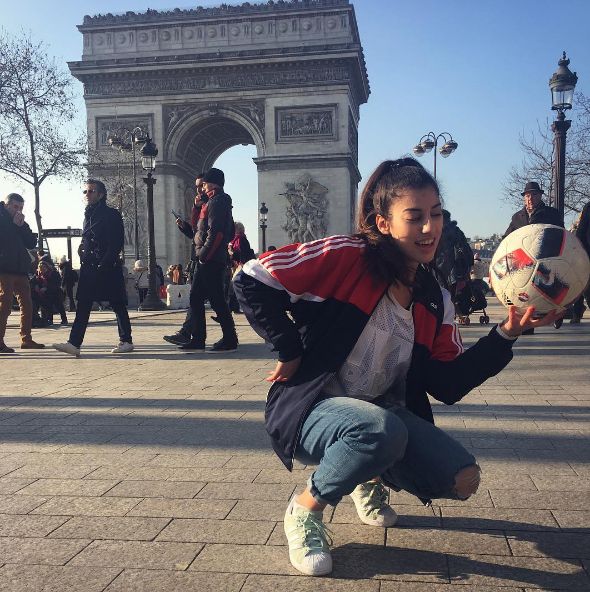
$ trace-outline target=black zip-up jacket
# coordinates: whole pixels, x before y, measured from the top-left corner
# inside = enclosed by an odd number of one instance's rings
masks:
[[[28,250],[36,247],[37,241],[37,234],[31,231],[29,226],[25,221],[20,227],[15,224],[6,209],[4,203],[0,203],[0,273],[19,275],[28,275],[31,269],[31,259]]]
[[[529,216],[525,206],[515,213],[512,218],[510,224],[502,238],[506,238],[510,234],[519,228],[523,227],[530,224],[551,224],[564,228],[564,222],[560,212],[556,209],[546,205],[542,200]]]
[[[326,384],[340,368],[354,347],[377,304],[387,291],[388,284],[374,280],[368,272],[364,258],[365,244],[362,239],[346,236],[335,236],[305,244],[286,246],[247,263],[234,280],[235,291],[244,313],[255,330],[278,355],[279,360],[288,361],[302,357],[298,370],[289,381],[274,383],[269,390],[265,413],[265,423],[275,451],[287,468],[291,470],[300,430],[308,411]],[[512,341],[501,337],[495,327],[468,350],[463,350],[459,330],[454,321],[454,308],[449,295],[425,269],[419,268],[417,276],[419,287],[414,292],[413,312],[415,332],[411,364],[406,380],[406,403],[409,410],[427,421],[435,423],[427,394],[446,404],[453,404],[506,366],[512,358]]]

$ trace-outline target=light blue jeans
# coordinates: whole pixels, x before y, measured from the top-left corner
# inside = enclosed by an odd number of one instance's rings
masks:
[[[420,418],[405,408],[385,409],[374,403],[345,397],[322,398],[312,406],[303,424],[295,457],[301,463],[318,465],[309,482],[311,494],[318,503],[336,505],[344,495],[350,494],[356,486],[379,476],[386,485],[397,490],[403,489],[425,501],[438,498],[460,499],[456,490],[455,478],[462,469],[476,465],[475,458],[459,443],[434,425]]]

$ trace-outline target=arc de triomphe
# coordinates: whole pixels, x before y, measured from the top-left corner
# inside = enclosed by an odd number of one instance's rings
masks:
[[[189,259],[189,243],[180,239],[170,209],[190,213],[195,173],[210,168],[224,151],[238,144],[254,144],[257,152],[258,200],[269,208],[268,244],[280,245],[353,230],[359,174],[357,153],[359,106],[367,101],[370,90],[354,9],[348,0],[280,0],[263,4],[224,5],[211,8],[86,16],[78,28],[83,35],[83,60],[69,63],[72,74],[84,84],[90,151],[102,177],[129,189],[130,156],[122,163],[107,142],[115,129],[140,127],[150,133],[159,149],[154,198],[157,256],[161,266]],[[127,244],[133,242],[133,219],[128,192],[122,191],[120,199],[126,223]],[[140,230],[145,227],[145,195],[140,167],[137,176]]]

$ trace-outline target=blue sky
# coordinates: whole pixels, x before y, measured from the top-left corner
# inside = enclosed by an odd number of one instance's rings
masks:
[[[537,122],[548,126],[553,118],[548,80],[555,70],[562,51],[566,50],[579,79],[577,89],[590,95],[590,44],[588,40],[589,0],[572,0],[561,5],[545,0],[423,0],[355,0],[355,8],[371,86],[369,102],[362,106],[359,134],[359,166],[364,182],[381,160],[409,153],[424,133],[449,131],[460,146],[448,159],[439,158],[437,166],[446,205],[468,236],[504,232],[514,208],[499,201],[509,169],[523,160],[518,137],[537,129]],[[214,6],[220,3],[159,0],[155,2],[64,0],[57,4],[39,0],[22,0],[16,3],[0,0],[3,27],[12,32],[22,28],[48,44],[52,54],[68,61],[81,59],[82,37],[76,28],[85,14],[192,7],[197,5]],[[235,147],[223,155],[216,164],[226,171],[228,192],[233,195],[236,219],[242,219],[249,234],[254,235],[257,222],[256,169],[250,158],[255,156],[253,147]],[[42,187],[42,211],[45,227],[80,226],[83,210],[80,187],[55,183]],[[25,210],[29,222],[33,222],[33,193],[28,187],[0,177],[0,195],[21,188],[28,200]],[[432,153],[421,157],[424,165],[432,169]],[[80,95],[82,85],[75,83]]]

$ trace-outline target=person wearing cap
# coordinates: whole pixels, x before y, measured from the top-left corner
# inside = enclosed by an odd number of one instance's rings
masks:
[[[14,353],[14,349],[6,345],[4,340],[8,318],[12,310],[13,294],[17,298],[21,312],[20,323],[21,349],[43,349],[45,345],[34,342],[31,336],[32,318],[32,301],[29,283],[29,272],[31,265],[31,259],[28,250],[35,248],[37,241],[37,234],[32,232],[23,215],[24,198],[20,194],[10,193],[0,205],[0,354],[7,354]]]
[[[549,224],[564,227],[563,217],[557,209],[546,205],[542,200],[543,191],[537,182],[528,182],[525,186],[524,190],[521,194],[524,198],[525,205],[522,209],[516,212],[513,216],[510,224],[502,238],[504,238],[519,228],[523,227],[530,224]]]
[[[521,194],[524,198],[525,206],[514,214],[510,224],[503,236],[503,239],[516,230],[530,224],[551,224],[564,228],[565,226],[563,218],[559,211],[555,208],[546,205],[542,200],[543,191],[537,182],[527,182],[525,186],[524,190]],[[563,322],[563,318],[559,318],[554,324],[556,329],[560,328]],[[534,327],[522,333],[524,335],[530,335],[534,333]]]
[[[227,245],[234,235],[234,226],[231,197],[225,193],[223,188],[225,183],[224,173],[220,169],[212,168],[205,173],[202,179],[207,202],[201,205],[194,233],[194,245],[197,262],[190,298],[193,329],[190,342],[180,346],[181,350],[191,353],[227,353],[236,351],[238,343],[234,322],[225,297],[223,279],[227,262]],[[210,305],[215,312],[222,331],[223,337],[209,349],[205,350],[206,336],[205,299],[209,300]]]

